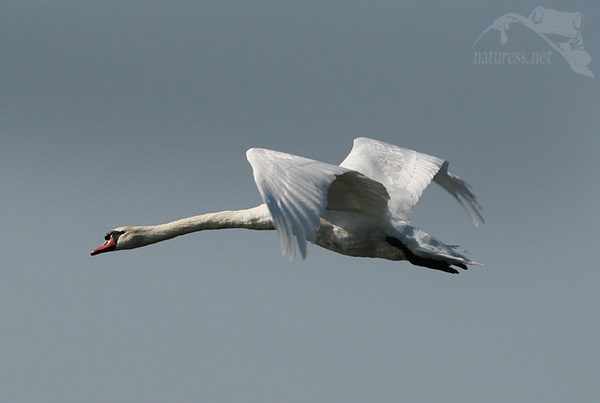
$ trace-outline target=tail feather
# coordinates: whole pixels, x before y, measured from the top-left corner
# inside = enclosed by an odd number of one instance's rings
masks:
[[[421,257],[412,252],[409,248],[396,238],[386,237],[386,241],[395,247],[399,248],[404,254],[407,260],[414,265],[428,268],[454,274],[459,274],[458,270],[454,269],[451,265],[454,265],[463,269],[464,270],[468,269],[464,263],[452,263],[442,260]]]
[[[468,265],[482,265],[472,260],[461,254],[464,251],[455,245],[450,246],[443,243],[427,233],[404,222],[400,222],[395,225],[397,232],[394,236],[387,236],[386,241],[395,247],[399,248],[403,253],[408,261],[415,265],[420,266],[455,274],[460,273],[453,266],[466,270],[468,269]]]

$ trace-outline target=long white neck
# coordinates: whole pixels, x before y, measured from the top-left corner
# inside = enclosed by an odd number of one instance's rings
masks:
[[[204,214],[186,218],[163,224],[151,226],[130,227],[132,232],[136,234],[128,245],[123,245],[122,249],[126,249],[135,248],[167,240],[182,235],[204,230],[210,230],[236,228],[243,228],[257,230],[274,230],[273,221],[266,205],[265,204],[252,208],[243,210],[231,211],[224,211]]]

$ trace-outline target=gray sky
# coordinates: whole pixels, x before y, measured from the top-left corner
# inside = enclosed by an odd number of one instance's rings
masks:
[[[600,246],[598,166],[600,115],[600,8],[595,1],[422,2],[260,1],[151,2],[127,1],[4,2],[0,15],[0,187],[0,400],[21,402],[192,401],[294,402],[381,401],[591,402],[600,399],[600,269],[595,254]],[[257,145],[333,163],[341,162],[357,136],[367,136],[448,159],[452,171],[470,183],[483,206],[486,225],[475,229],[453,199],[432,184],[415,209],[412,223],[449,244],[458,244],[474,252],[473,258],[486,264],[456,276],[412,266],[406,262],[348,258],[311,245],[307,260],[290,262],[281,255],[276,233],[233,230],[199,233],[137,250],[89,257],[108,229],[127,224],[155,224],[205,212],[251,207],[261,202],[244,151]],[[539,5],[584,15],[583,41],[595,79],[574,72],[559,53],[553,53],[549,64],[474,64],[474,52],[548,52],[551,46],[526,27],[511,25],[504,47],[498,30],[489,31],[472,47],[480,33],[507,12],[527,16]]]

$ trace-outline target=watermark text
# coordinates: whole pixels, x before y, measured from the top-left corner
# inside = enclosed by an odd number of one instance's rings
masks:
[[[550,50],[543,52],[501,52],[490,50],[486,52],[474,52],[473,64],[495,64],[500,65],[504,64],[517,65],[526,65],[530,64],[535,65],[540,65],[551,64],[551,59],[552,51]]]

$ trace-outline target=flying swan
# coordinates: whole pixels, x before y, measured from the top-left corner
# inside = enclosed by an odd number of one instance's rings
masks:
[[[464,256],[458,247],[445,244],[423,231],[410,225],[409,220],[412,209],[427,186],[432,180],[449,192],[462,206],[477,227],[478,219],[483,223],[481,208],[466,182],[448,172],[448,162],[432,156],[367,138],[356,138],[350,155],[338,166],[271,150],[253,148],[247,151],[247,158],[253,169],[254,179],[265,204],[244,210],[209,213],[154,226],[126,226],[117,228],[107,233],[103,245],[93,250],[91,255],[112,251],[137,248],[197,231],[233,228],[243,228],[257,230],[277,230],[283,254],[293,260],[297,247],[304,259],[307,254],[307,240],[322,247],[344,255],[408,261],[415,265],[457,274],[455,266],[466,270],[468,265],[480,265]]]

